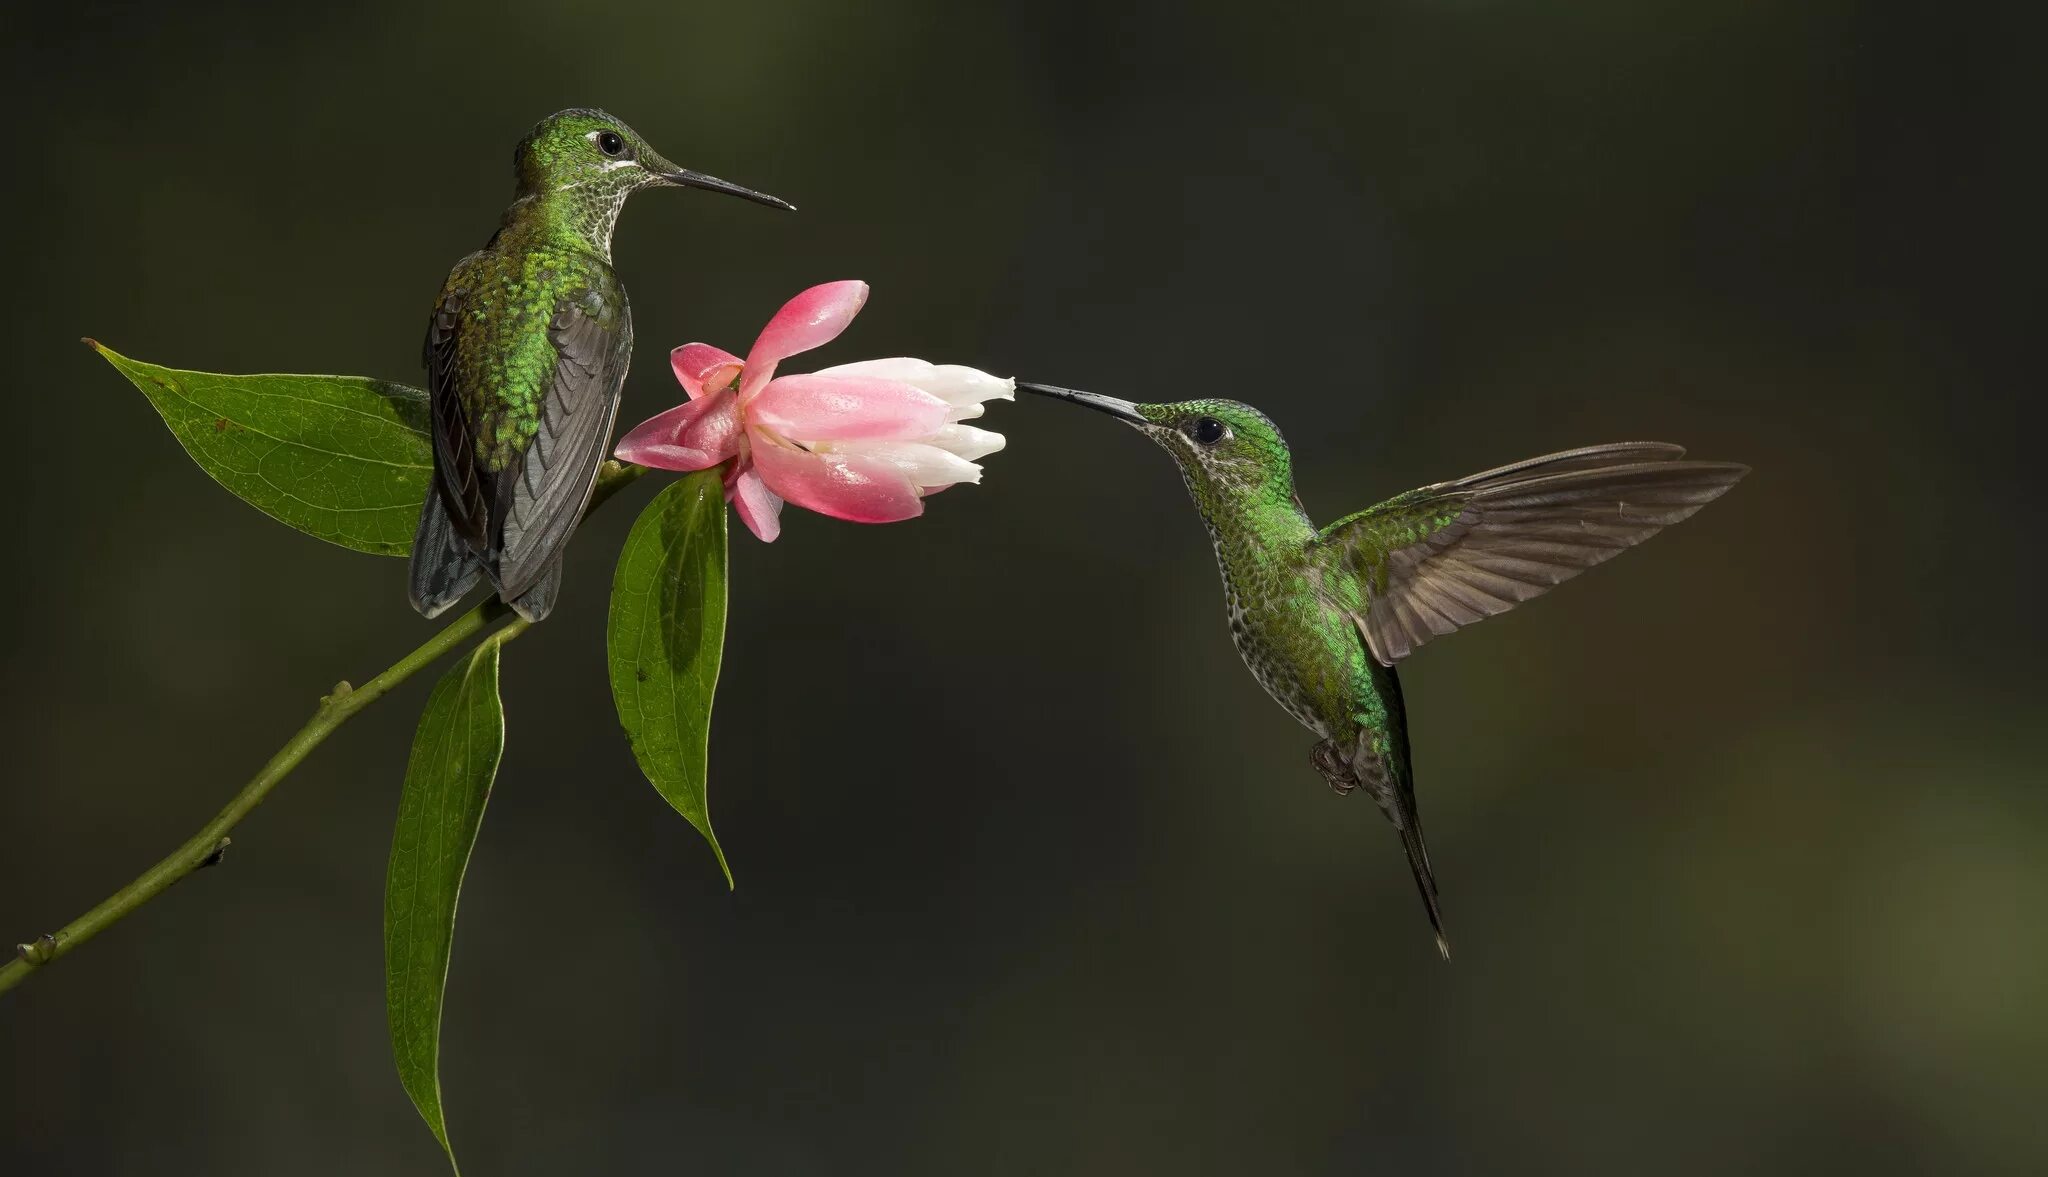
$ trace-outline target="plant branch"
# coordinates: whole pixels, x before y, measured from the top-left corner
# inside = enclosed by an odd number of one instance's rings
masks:
[[[0,993],[12,988],[43,966],[63,956],[151,900],[194,871],[218,862],[230,843],[228,833],[337,728],[399,684],[490,627],[511,611],[495,596],[460,616],[410,653],[358,688],[342,681],[323,699],[312,716],[206,826],[131,883],[58,931],[17,947],[16,959],[0,966]],[[602,466],[586,515],[645,471],[642,467],[608,461]],[[529,627],[527,620],[517,618],[486,640],[507,642]]]

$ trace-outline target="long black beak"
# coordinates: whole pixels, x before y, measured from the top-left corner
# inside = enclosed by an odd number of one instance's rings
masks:
[[[736,196],[760,204],[796,212],[795,206],[777,197],[740,186],[707,174],[686,169],[661,174],[664,180],[677,185],[697,188]]]
[[[1135,404],[1129,401],[1093,393],[1020,381],[1015,385],[1018,389],[1085,406],[1107,413],[1128,423],[1141,426],[1150,425],[1149,421],[1139,413]]]

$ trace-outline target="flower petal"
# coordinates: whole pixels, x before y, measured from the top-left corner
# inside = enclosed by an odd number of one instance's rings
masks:
[[[1003,435],[964,424],[948,423],[927,439],[929,443],[947,450],[970,462],[1004,449],[1007,442]]]
[[[706,469],[735,455],[740,435],[735,396],[729,392],[688,401],[641,423],[618,440],[613,453],[621,460],[653,468],[683,471]]]
[[[818,375],[870,377],[903,381],[930,393],[956,407],[977,406],[990,399],[1015,399],[1015,381],[960,365],[935,365],[923,360],[910,357],[897,357],[839,365],[821,370]]]
[[[833,517],[863,523],[895,522],[922,514],[922,500],[908,478],[891,462],[865,455],[809,452],[759,436],[752,448],[756,468],[767,487],[796,505]]]
[[[920,489],[948,486],[959,483],[980,483],[981,467],[939,446],[921,442],[884,440],[832,442],[822,443],[815,452],[880,459],[896,467]]]
[[[899,381],[812,375],[790,375],[772,380],[749,405],[746,413],[749,425],[769,428],[787,438],[802,441],[872,438],[922,438],[944,426],[950,406],[938,398]]]
[[[776,364],[792,355],[821,346],[841,333],[860,310],[868,294],[868,285],[856,279],[817,285],[797,295],[782,307],[761,331],[747,357],[741,390],[742,401],[749,401],[772,378]]]
[[[758,472],[749,467],[738,471],[726,484],[727,496],[741,520],[761,542],[774,542],[780,533],[779,516],[784,500],[766,486]]]
[[[818,370],[816,375],[849,376],[895,380],[920,385],[935,366],[926,361],[910,357],[895,357],[860,361],[836,365]]]
[[[672,370],[692,400],[728,387],[741,373],[742,361],[724,350],[702,343],[690,343],[672,350],[670,357]]]

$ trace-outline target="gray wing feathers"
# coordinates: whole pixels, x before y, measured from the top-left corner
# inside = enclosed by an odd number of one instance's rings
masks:
[[[414,608],[428,618],[436,617],[467,593],[484,573],[482,558],[487,513],[469,430],[453,375],[461,302],[459,290],[447,289],[432,315],[422,352],[428,377],[436,473],[423,503],[409,565],[409,597]]]
[[[480,551],[488,544],[488,501],[476,460],[474,440],[464,408],[462,392],[456,385],[457,335],[461,321],[462,305],[460,291],[451,287],[433,313],[423,351],[429,384],[435,457],[435,484],[454,529]]]
[[[440,495],[430,492],[424,501],[410,561],[410,599],[414,608],[428,619],[437,616],[469,592],[484,573],[481,559],[475,550],[458,534]]]
[[[1619,442],[1583,447],[1528,459],[1469,476],[1430,489],[1470,488],[1509,482],[1520,477],[1556,473],[1571,469],[1592,468],[1638,462],[1674,461],[1685,456],[1685,448],[1668,442]]]
[[[1363,621],[1367,640],[1380,663],[1392,666],[1429,639],[1513,608],[1685,519],[1727,490],[1748,471],[1733,463],[1679,461],[1682,449],[1650,443],[1624,443],[1538,458],[1430,489],[1452,505],[1465,504],[1451,523],[1415,543],[1388,552],[1384,588],[1373,600]]]
[[[608,326],[579,303],[563,302],[550,322],[550,336],[559,353],[553,383],[544,401],[539,428],[516,474],[502,481],[497,492],[503,511],[496,579],[502,596],[524,614],[532,607],[542,617],[547,609],[528,595],[550,576],[558,579],[560,555],[587,504],[611,432],[630,353],[630,321],[622,311]]]

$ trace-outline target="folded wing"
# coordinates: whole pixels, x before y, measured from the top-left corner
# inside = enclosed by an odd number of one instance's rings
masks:
[[[517,463],[502,476],[496,488],[499,553],[497,575],[502,596],[515,605],[551,571],[581,518],[606,450],[630,356],[631,330],[622,292],[613,286],[609,300],[594,292],[580,300],[562,300],[549,323],[549,337],[558,355],[551,383],[543,395],[538,431]]]

